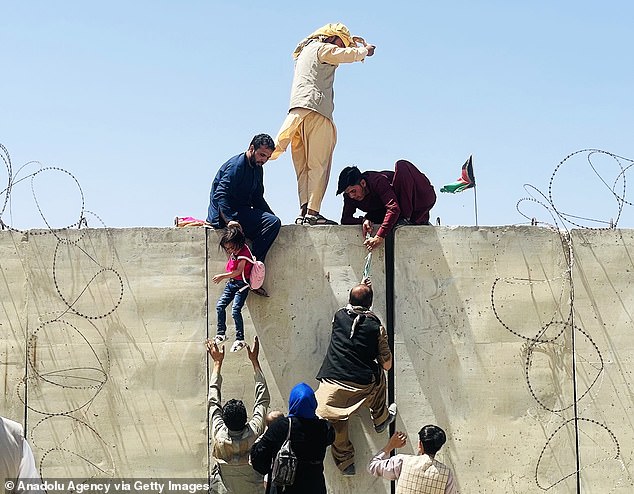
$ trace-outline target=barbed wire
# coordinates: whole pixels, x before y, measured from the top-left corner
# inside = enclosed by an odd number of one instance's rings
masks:
[[[7,181],[5,188],[1,191],[0,228],[28,236],[53,236],[55,240],[51,270],[54,291],[60,304],[59,310],[51,310],[37,315],[41,323],[27,336],[26,349],[28,367],[16,390],[17,396],[30,411],[45,416],[30,430],[30,439],[43,450],[40,463],[40,474],[44,479],[48,456],[54,453],[69,455],[86,463],[98,475],[114,475],[114,460],[104,439],[88,421],[87,412],[102,391],[110,376],[110,355],[106,341],[95,322],[111,315],[122,303],[124,292],[123,278],[114,267],[115,257],[110,230],[96,213],[85,209],[85,198],[79,180],[69,171],[57,166],[44,166],[38,161],[27,162],[14,173],[10,155],[6,147],[0,143],[0,158],[6,167]],[[52,225],[36,191],[35,180],[44,180],[48,173],[58,174],[70,179],[80,198],[77,221],[59,228]],[[46,227],[40,230],[25,229],[16,226],[5,218],[11,207],[11,195],[16,187],[29,181],[34,204]],[[110,259],[104,263],[102,251],[97,251],[88,221],[89,216],[102,228],[101,236],[105,234],[111,253]],[[89,431],[99,449],[78,441],[74,444],[85,447],[85,454],[64,444],[79,433],[79,429]],[[68,364],[59,368],[51,368],[50,363],[55,361],[55,351],[60,348],[58,338],[65,338],[64,351],[71,351]],[[58,444],[46,446],[35,441],[34,434],[47,425]],[[39,397],[28,391],[30,386],[50,392],[51,387],[63,390],[63,399],[56,400],[54,396]],[[60,438],[55,420],[70,420],[73,425],[65,438]],[[65,260],[76,274],[71,281],[59,275],[60,265]],[[95,303],[96,295],[103,285],[106,289],[101,299],[110,305],[91,314],[90,309],[100,305]],[[88,270],[94,270],[83,283],[77,283],[77,273]],[[99,458],[92,458],[98,449],[104,452]],[[68,320],[71,315],[81,322],[74,324]],[[90,260],[89,267],[80,262],[82,258]],[[80,307],[81,300],[88,298],[89,302]],[[42,358],[43,347],[49,352]],[[31,166],[36,169],[25,173]]]
[[[549,180],[547,196],[531,184],[525,184],[524,188],[529,195],[517,201],[516,208],[520,215],[535,224],[541,224],[548,227],[567,230],[567,226],[586,229],[611,229],[617,227],[625,205],[632,206],[634,204],[626,199],[627,185],[626,174],[634,165],[634,159],[627,158],[607,151],[589,148],[572,152],[557,164]],[[593,174],[597,179],[601,186],[615,201],[617,206],[616,215],[611,218],[596,218],[581,216],[566,212],[556,204],[556,186],[558,175],[565,165],[571,165],[573,158],[584,156]],[[617,166],[617,172],[611,186],[599,171],[593,159],[598,157],[607,157]],[[534,215],[526,215],[521,206],[528,202],[538,204],[546,210],[553,221],[552,223],[539,221]],[[597,226],[590,226],[582,224],[579,220],[585,221]],[[587,203],[591,199],[584,196],[583,200]],[[533,197],[534,192],[538,197]]]
[[[553,311],[553,316],[546,323],[539,325],[534,336],[526,336],[503,319],[496,305],[496,291],[501,283],[514,284],[525,284],[532,287],[541,282],[550,282],[554,279],[533,279],[497,276],[491,287],[491,306],[497,321],[510,333],[525,340],[524,376],[530,395],[542,409],[562,422],[548,437],[536,462],[535,471],[535,483],[541,490],[548,490],[590,467],[609,460],[616,460],[621,466],[621,476],[611,488],[610,493],[626,480],[629,486],[634,486],[634,482],[625,467],[616,434],[605,424],[581,415],[589,409],[589,404],[581,412],[577,405],[592,392],[604,375],[605,367],[601,350],[588,331],[575,322],[575,290],[573,274],[575,254],[573,237],[568,230],[570,226],[584,229],[597,230],[616,228],[625,205],[633,205],[626,197],[626,173],[634,164],[634,160],[597,149],[585,149],[571,153],[558,163],[550,177],[547,195],[528,183],[523,186],[530,197],[521,198],[515,207],[521,215],[530,220],[532,225],[544,225],[559,236],[562,252],[561,272],[558,276],[563,282],[561,295],[568,294],[568,300],[562,301],[563,297],[552,297],[560,307]],[[617,207],[616,214],[611,219],[597,219],[574,214],[558,206],[555,201],[556,179],[563,166],[569,164],[573,158],[585,156],[591,170],[601,185],[615,201]],[[551,482],[545,482],[540,475],[546,451],[551,448],[553,440],[567,427],[573,427],[577,438],[582,434],[586,437],[591,437],[581,428],[581,424],[590,424],[605,432],[609,438],[608,444],[613,444],[613,450],[608,449],[606,442],[591,438],[594,448],[605,452],[605,457],[581,466],[577,455],[577,469]],[[547,345],[556,345],[563,352],[570,352],[572,360],[568,374],[572,380],[573,400],[567,404],[562,398],[560,406],[549,405],[538,393],[532,381],[531,372],[535,353]],[[595,375],[589,377],[584,390],[579,392],[577,378],[577,360],[582,358],[575,338],[577,334],[583,336],[594,353],[594,359],[586,358],[584,363],[594,370]],[[603,178],[593,159],[599,156],[608,157],[616,164],[618,172],[612,182]],[[527,203],[538,204],[549,217],[547,222],[524,213],[522,207]],[[545,337],[550,328],[559,328],[553,336]],[[565,418],[562,413],[573,409],[573,418]],[[556,313],[567,314],[564,319],[556,319]],[[561,309],[563,302],[569,307]],[[582,223],[590,223],[592,227]]]

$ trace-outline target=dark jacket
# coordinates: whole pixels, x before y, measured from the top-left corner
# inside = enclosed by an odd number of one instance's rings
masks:
[[[372,313],[362,314],[352,308],[342,308],[336,312],[333,320],[330,344],[321,367],[316,377],[319,381],[325,378],[356,383],[364,385],[374,382],[379,371],[379,365],[377,361],[379,354],[379,340],[381,324],[377,317]],[[356,319],[357,323],[353,333],[353,324]]]
[[[284,494],[323,494],[327,493],[323,471],[323,462],[327,448],[334,440],[334,429],[327,421],[320,419],[310,419],[299,417],[292,417],[291,438],[291,447],[299,460],[294,485],[286,488]],[[289,419],[285,418],[274,421],[259,440],[254,444],[251,450],[251,462],[254,469],[263,474],[270,473],[272,461],[286,439],[288,433]]]
[[[262,166],[251,165],[246,158],[246,153],[242,153],[233,157],[221,166],[214,179],[211,190],[207,221],[217,228],[224,228],[227,222],[233,220],[240,221],[239,210],[245,207],[259,209],[274,214],[264,198],[264,191],[263,170]]]

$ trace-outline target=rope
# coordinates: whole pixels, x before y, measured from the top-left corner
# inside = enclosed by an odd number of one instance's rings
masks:
[[[370,278],[371,272],[371,268],[372,252],[370,251],[365,258],[365,264],[364,266],[362,282],[367,278]],[[366,240],[370,238],[370,233],[366,233]]]

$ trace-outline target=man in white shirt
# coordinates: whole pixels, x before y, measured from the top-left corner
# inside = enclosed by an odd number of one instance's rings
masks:
[[[435,455],[446,441],[445,432],[439,427],[435,425],[426,425],[419,432],[418,455],[410,455],[398,454],[389,458],[390,453],[393,449],[402,447],[406,444],[407,436],[402,432],[396,432],[389,440],[385,447],[375,455],[369,463],[368,470],[372,475],[384,477],[389,480],[398,480],[395,494],[458,494],[456,483],[451,469],[435,459]]]
[[[40,491],[36,488],[24,488],[23,484],[30,485],[34,485],[40,482],[40,476],[37,470],[34,457],[31,449],[24,435],[23,427],[18,423],[0,416],[0,479],[5,480],[5,487],[6,491],[12,494],[20,494],[25,492]]]

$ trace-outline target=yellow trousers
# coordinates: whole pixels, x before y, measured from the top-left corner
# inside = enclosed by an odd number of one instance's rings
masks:
[[[331,120],[316,112],[301,108],[291,109],[287,116],[276,138],[276,149],[270,159],[276,159],[291,144],[291,153],[297,179],[300,208],[307,204],[307,208],[319,212],[328,183],[331,167],[333,154],[337,138],[335,125]]]

